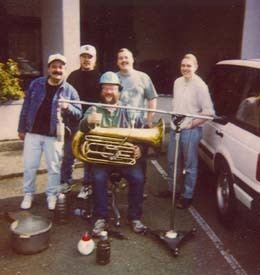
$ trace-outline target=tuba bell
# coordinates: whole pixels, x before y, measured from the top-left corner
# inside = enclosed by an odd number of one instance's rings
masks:
[[[137,143],[146,144],[155,148],[160,148],[163,142],[164,138],[165,126],[164,122],[161,118],[155,126],[155,127],[147,129],[145,128],[110,128],[96,127],[87,133],[78,130],[75,134],[72,143],[72,150],[75,157],[84,162],[115,165],[133,165],[137,162],[134,156],[134,144],[131,142]]]

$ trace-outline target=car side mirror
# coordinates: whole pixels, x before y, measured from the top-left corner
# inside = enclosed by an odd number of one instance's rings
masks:
[[[211,121],[218,123],[222,125],[226,125],[228,122],[227,117],[223,116],[215,116],[213,120]]]

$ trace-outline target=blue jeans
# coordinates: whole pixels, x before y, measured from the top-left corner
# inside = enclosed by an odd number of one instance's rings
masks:
[[[62,162],[61,171],[61,183],[65,183],[72,184],[72,177],[74,165],[74,158],[75,160],[72,150],[72,145],[73,135],[71,135],[65,138],[64,147],[64,154]],[[83,184],[86,184],[91,181],[90,170],[89,164],[88,163],[84,163],[84,169],[83,180]]]
[[[48,173],[48,180],[46,192],[47,196],[52,195],[56,195],[59,190],[60,180],[60,173],[61,161],[62,155],[63,143],[57,141],[56,137],[51,137],[35,134],[30,133],[26,133],[24,143],[23,162],[24,160],[24,170],[23,185],[24,193],[35,193],[35,188],[36,172],[39,167],[42,154],[43,152],[45,157]]]
[[[177,177],[176,192],[182,192],[182,185],[184,185],[183,196],[185,198],[192,198],[194,193],[197,178],[198,170],[198,148],[199,142],[202,137],[202,127],[196,127],[191,129],[185,129],[181,131],[179,147],[178,161],[177,168]],[[168,147],[168,172],[169,180],[168,182],[169,186],[169,190],[172,191],[173,187],[173,173],[174,167],[175,145],[175,131],[171,128],[170,135],[170,141]]]
[[[143,195],[144,189],[144,174],[142,164],[138,163],[133,166],[127,166],[123,167],[107,165],[99,165],[97,164],[92,166],[93,187],[94,201],[94,217],[108,219],[108,203],[107,184],[110,176],[112,172],[118,173],[128,181],[128,220],[140,219],[142,214]]]

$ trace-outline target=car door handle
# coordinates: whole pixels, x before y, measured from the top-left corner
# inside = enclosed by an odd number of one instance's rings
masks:
[[[222,132],[218,130],[217,129],[215,133],[222,138],[224,136]]]

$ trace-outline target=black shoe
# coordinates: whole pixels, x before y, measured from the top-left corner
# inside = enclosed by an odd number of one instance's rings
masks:
[[[143,194],[143,198],[145,201],[148,197],[148,194],[146,193]]]
[[[185,209],[189,208],[192,202],[192,199],[188,199],[188,198],[181,197],[178,201],[176,205],[177,208],[180,209]]]

